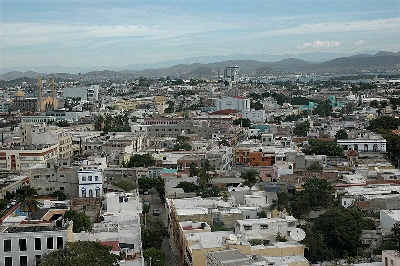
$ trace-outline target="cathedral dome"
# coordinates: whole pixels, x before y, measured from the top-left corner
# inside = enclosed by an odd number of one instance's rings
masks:
[[[23,92],[20,90],[18,90],[15,94],[16,97],[24,97],[25,96],[24,92]]]

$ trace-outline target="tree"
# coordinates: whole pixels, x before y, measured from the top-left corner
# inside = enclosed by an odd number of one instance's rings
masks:
[[[327,101],[318,102],[317,107],[313,110],[313,114],[317,114],[321,116],[322,117],[326,117],[332,115],[332,107],[329,100],[325,100]]]
[[[111,247],[105,246],[98,242],[88,241],[80,241],[76,242],[67,242],[65,247],[61,249],[45,254],[41,257],[40,262],[40,266],[70,266],[83,265],[88,266],[119,265],[119,260],[122,259],[118,256],[110,253]]]
[[[315,220],[313,229],[321,233],[323,237],[326,247],[332,251],[330,259],[335,258],[345,258],[349,256],[356,256],[359,248],[361,247],[360,237],[363,230],[371,230],[371,219],[365,217],[360,209],[353,207],[347,208],[336,208],[330,209]]]
[[[298,191],[300,192],[296,192],[293,199],[290,203],[289,207],[289,211],[294,217],[298,219],[302,219],[307,217],[311,210],[308,195],[305,191]]]
[[[164,223],[160,218],[156,218],[149,216],[147,220],[146,228],[142,230],[142,245],[143,249],[147,249],[152,248],[161,249],[161,245],[164,238],[168,236],[168,231],[166,227],[165,228]]]
[[[313,178],[308,178],[304,183],[302,186],[304,188],[304,192],[308,195],[309,202],[311,207],[316,207],[321,206],[325,208],[329,207],[333,202],[335,189],[334,188],[330,182],[324,179],[318,178]]]
[[[219,197],[221,194],[221,188],[216,186],[213,186],[209,188],[205,188],[199,192],[199,196],[203,198],[214,197]]]
[[[123,189],[123,190],[128,192],[134,190],[136,188],[136,184],[133,182],[129,180],[125,179],[119,179],[118,181],[114,182],[114,185],[119,188]]]
[[[400,125],[400,118],[397,118],[389,116],[381,116],[377,118],[372,120],[371,120],[367,129],[372,130],[370,131],[378,132],[378,131],[383,129],[392,130],[398,129],[398,128]]]
[[[21,202],[21,207],[23,211],[28,212],[28,219],[30,219],[31,213],[37,212],[38,211],[41,204],[36,198],[38,194],[36,189],[33,188],[29,186],[23,186],[23,187],[17,190],[16,192],[18,200]]]
[[[123,162],[123,167],[129,168],[132,167],[143,167],[154,166],[156,162],[156,161],[153,157],[148,154],[142,154],[144,155],[137,154],[135,154],[131,156],[128,162],[124,163]]]
[[[285,191],[278,191],[277,194],[277,198],[276,200],[272,200],[272,203],[270,207],[271,210],[277,209],[280,213],[281,212],[288,208],[289,204],[289,193]]]
[[[310,123],[307,121],[305,121],[298,124],[294,127],[293,132],[296,136],[304,137],[308,135],[307,134],[310,128]]]
[[[82,231],[91,231],[92,229],[92,224],[89,217],[84,213],[76,211],[77,210],[67,210],[64,215],[64,219],[72,220],[73,222],[73,231],[74,233],[78,233]]]
[[[147,263],[148,261],[148,265],[155,266],[166,266],[166,262],[165,255],[164,251],[154,248],[149,248],[145,250],[144,249],[143,254],[144,258]]]
[[[397,246],[397,250],[399,250],[400,248],[399,246],[400,242],[400,222],[396,222],[391,229],[391,235],[394,240],[395,240],[398,245]]]
[[[192,182],[182,181],[178,183],[177,188],[181,188],[183,189],[185,193],[195,192],[197,191],[199,187],[194,183]]]
[[[8,200],[4,199],[0,199],[0,211],[5,209],[8,203]]]
[[[241,125],[243,127],[250,127],[251,125],[251,121],[247,118],[239,118],[237,119],[236,119],[233,121],[233,125]]]
[[[309,147],[305,147],[303,150],[304,153],[308,155],[317,154],[317,155],[338,156],[343,156],[344,153],[342,147],[335,142],[331,142],[322,140],[310,139],[309,142]]]
[[[190,170],[189,175],[191,177],[196,176],[198,175],[198,171],[197,164],[195,162],[191,162],[190,166]]]
[[[380,106],[379,102],[376,100],[372,100],[369,105],[370,107],[375,108],[379,108]]]
[[[286,236],[280,234],[280,233],[279,231],[276,237],[276,241],[279,242],[287,242],[287,240]]]
[[[50,195],[50,196],[58,198],[57,199],[57,200],[62,201],[66,200],[67,198],[68,200],[68,196],[64,191],[60,190],[59,190],[52,192]]]
[[[311,163],[307,168],[308,171],[315,172],[320,172],[323,168],[319,163],[318,161],[315,161]]]
[[[192,150],[192,146],[189,143],[185,142],[179,142],[174,145],[173,150],[176,151],[183,150],[188,151]]]
[[[341,139],[348,139],[348,134],[346,130],[344,129],[340,129],[336,132],[335,137],[336,140]]]
[[[247,170],[246,172],[242,173],[240,177],[246,181],[242,183],[244,184],[242,185],[248,186],[251,190],[251,187],[255,185],[259,180],[259,173],[257,170],[253,170],[253,169],[251,170]]]
[[[263,104],[259,101],[257,100],[253,100],[252,102],[251,100],[250,107],[251,109],[258,110],[263,110],[264,108]]]

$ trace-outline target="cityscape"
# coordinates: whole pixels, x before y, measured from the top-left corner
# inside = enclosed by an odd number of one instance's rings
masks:
[[[265,3],[261,1],[190,1],[174,4],[162,1],[135,1],[115,2],[27,2],[2,1],[0,46],[0,266],[96,265],[149,266],[327,266],[334,265],[379,266],[400,265],[400,45],[398,37],[400,32],[399,3],[395,1],[284,1]]]

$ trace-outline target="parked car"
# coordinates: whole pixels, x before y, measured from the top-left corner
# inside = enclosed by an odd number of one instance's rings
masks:
[[[153,215],[155,216],[159,216],[160,214],[160,210],[158,209],[153,209]]]
[[[145,199],[143,203],[144,205],[149,206],[150,206],[150,204],[149,199]]]

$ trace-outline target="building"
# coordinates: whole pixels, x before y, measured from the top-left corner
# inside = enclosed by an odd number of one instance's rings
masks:
[[[37,106],[36,111],[45,111],[58,109],[58,103],[56,87],[54,81],[54,77],[52,77],[50,93],[45,92],[42,81],[41,77],[38,77],[38,81],[37,100]]]
[[[400,252],[396,250],[383,250],[382,253],[382,261],[384,266],[400,266]]]
[[[21,123],[20,128],[20,141],[21,145],[32,145],[45,144],[54,144],[58,145],[58,158],[68,158],[72,157],[73,153],[72,140],[72,136],[69,130],[61,128],[54,126],[48,126],[44,124],[29,124]]]
[[[29,185],[34,188],[37,189],[40,194],[48,194],[58,190],[62,191],[71,197],[79,197],[78,190],[79,185],[78,174],[79,166],[72,166],[69,159],[50,159],[44,164],[37,164],[30,168],[29,171],[30,182]]]
[[[248,99],[238,96],[234,96],[232,97],[228,97],[216,100],[216,111],[226,110],[229,109],[241,111],[250,111],[250,99]]]
[[[383,157],[383,154],[386,154],[386,140],[381,135],[367,131],[363,131],[358,133],[358,134],[355,138],[343,139],[338,139],[337,144],[341,146],[345,152],[352,150],[358,151],[360,157],[366,156],[370,157],[379,156]]]
[[[98,85],[93,85],[89,87],[76,87],[64,88],[63,92],[64,94],[64,99],[71,98],[79,98],[82,100],[89,101],[93,102],[98,101],[99,91],[100,86]]]
[[[252,122],[258,123],[259,122],[263,123],[264,122],[266,121],[267,117],[265,111],[266,110],[251,110],[247,111],[245,110],[241,112],[243,120],[244,119],[248,119]]]
[[[85,161],[78,171],[79,189],[79,197],[86,198],[90,198],[94,197],[99,198],[103,196],[103,172],[99,165],[95,164],[91,164],[87,161]]]
[[[284,218],[266,218],[254,219],[238,220],[236,224],[234,229],[235,235],[242,235],[245,239],[251,243],[255,241],[263,243],[265,245],[269,245],[276,241],[276,237],[278,233],[282,236],[289,238],[290,232],[296,228],[296,224],[297,220],[292,216],[287,216]]]
[[[395,223],[400,221],[400,210],[380,210],[380,227],[384,230],[388,230],[390,231],[392,227],[393,227]]]
[[[37,164],[45,164],[48,159],[55,159],[59,157],[58,148],[58,144],[52,144],[48,145],[41,144],[37,145],[19,145],[6,148],[2,148],[0,151],[0,169],[15,170],[21,171],[22,170],[27,170],[31,167]]]
[[[73,240],[72,222],[67,222],[61,221],[54,224],[28,224],[12,226],[4,226],[0,227],[0,265],[8,266],[17,265],[39,265],[39,262],[42,255],[49,252],[63,248],[66,242],[72,242]]]
[[[25,124],[26,123],[34,123],[39,124],[51,123],[56,121],[56,117],[52,116],[38,115],[35,115],[31,116],[21,116],[21,123]]]

